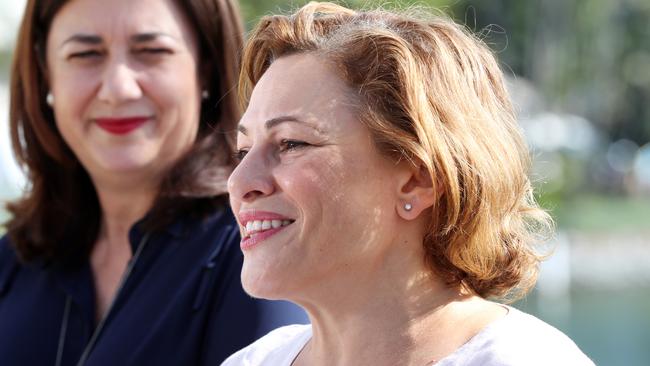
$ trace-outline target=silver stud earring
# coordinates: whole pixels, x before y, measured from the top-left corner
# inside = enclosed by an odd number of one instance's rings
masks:
[[[208,90],[204,89],[201,94],[201,96],[203,100],[207,100],[209,98],[209,94]]]
[[[407,212],[412,210],[413,207],[412,207],[411,203],[408,203],[404,204],[404,208],[406,212],[407,210]]]
[[[53,106],[54,100],[54,98],[51,92],[48,92],[47,96],[46,97],[46,102],[50,107]]]

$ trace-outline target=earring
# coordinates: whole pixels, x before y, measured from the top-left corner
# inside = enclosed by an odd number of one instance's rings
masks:
[[[50,107],[53,106],[54,100],[54,98],[51,92],[48,92],[46,98],[46,102]]]
[[[201,94],[201,96],[203,100],[207,100],[209,97],[209,93],[207,89],[204,89]]]
[[[404,204],[404,208],[406,212],[407,210],[407,212],[412,210],[412,208],[413,208],[411,203],[408,203]]]

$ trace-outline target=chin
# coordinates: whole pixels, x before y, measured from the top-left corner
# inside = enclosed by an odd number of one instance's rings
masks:
[[[108,156],[104,156],[97,159],[97,164],[102,170],[118,174],[120,173],[125,174],[142,172],[155,164],[155,158],[150,156],[135,155],[126,155],[115,154]]]
[[[122,172],[128,172],[134,170],[138,170],[150,165],[155,162],[162,160],[160,156],[160,151],[154,149],[150,149],[145,147],[127,145],[107,148],[99,148],[93,151],[89,156],[94,161],[96,165],[107,171]]]
[[[246,293],[253,297],[262,299],[273,300],[288,300],[287,293],[287,282],[281,280],[267,271],[260,271],[259,268],[248,268],[245,262],[244,264],[241,277],[242,286]]]

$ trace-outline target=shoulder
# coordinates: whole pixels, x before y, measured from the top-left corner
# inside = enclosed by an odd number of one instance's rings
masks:
[[[217,209],[208,215],[196,222],[199,228],[198,230],[193,230],[194,235],[209,238],[215,242],[229,242],[238,241],[239,237],[239,228],[234,216],[229,206],[224,206]]]
[[[593,366],[594,364],[577,346],[569,337],[554,327],[531,315],[509,306],[509,313],[503,318],[496,321],[488,326],[453,354],[446,358],[439,364],[443,366],[457,364],[507,366],[530,365],[560,365]]]
[[[210,212],[199,215],[190,215],[183,217],[177,217],[174,222],[167,226],[165,230],[169,235],[163,235],[161,240],[182,243],[184,247],[191,248],[199,257],[207,256],[208,261],[213,261],[225,255],[231,256],[236,254],[231,253],[239,251],[239,229],[236,221],[228,206],[224,205],[216,208]]]
[[[12,281],[13,276],[19,268],[20,264],[13,248],[7,235],[0,237],[0,296],[4,295],[8,290]]]
[[[289,366],[293,360],[311,337],[312,331],[311,325],[295,324],[277,328],[255,342],[232,355],[221,365],[224,366],[233,366],[237,365],[256,366]]]
[[[5,234],[0,237],[0,259],[1,259],[8,255],[7,251],[8,249],[10,250],[11,249],[9,240],[8,235]]]
[[[203,224],[205,227],[222,226],[236,226],[237,224],[234,216],[231,210],[230,206],[224,206],[219,207],[203,219]]]
[[[0,237],[0,258],[4,259],[10,256],[13,256],[14,251],[10,243],[10,241],[9,236],[5,234]]]
[[[208,263],[222,263],[231,262],[228,264],[237,267],[237,272],[239,272],[243,258],[240,248],[240,231],[237,223],[229,207],[225,206],[214,212],[200,221],[200,229],[195,231],[193,240],[197,240],[207,243],[210,249],[209,254],[207,259]]]

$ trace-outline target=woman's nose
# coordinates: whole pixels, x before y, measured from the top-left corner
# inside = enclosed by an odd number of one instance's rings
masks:
[[[275,186],[271,171],[271,163],[265,159],[261,151],[255,151],[251,150],[243,159],[230,176],[228,180],[228,189],[231,199],[235,199],[244,202],[252,202],[259,198],[271,195],[275,190]]]
[[[102,82],[98,95],[98,99],[104,102],[114,105],[122,103],[127,101],[136,100],[142,97],[142,90],[139,84],[137,72],[130,67],[125,60],[113,60],[108,63],[103,71]]]

